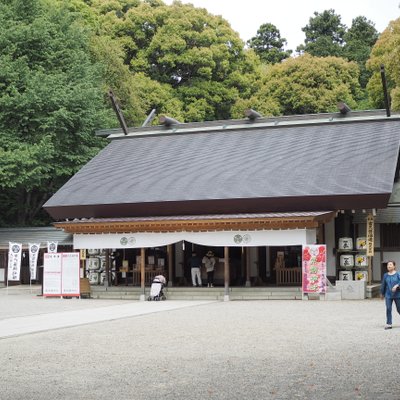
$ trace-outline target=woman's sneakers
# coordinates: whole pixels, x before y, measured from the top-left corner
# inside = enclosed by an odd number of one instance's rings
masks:
[[[384,329],[387,330],[392,329],[392,325],[387,324]]]

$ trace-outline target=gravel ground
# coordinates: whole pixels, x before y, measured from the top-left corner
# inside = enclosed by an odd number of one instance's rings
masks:
[[[257,301],[197,303],[181,308],[30,334],[0,340],[0,398],[17,400],[78,399],[97,399],[146,400],[154,398],[177,400],[182,399],[381,399],[400,399],[397,381],[398,369],[398,345],[400,338],[400,315],[394,315],[394,329],[387,331],[383,330],[385,313],[384,302],[377,300],[359,301]],[[134,307],[141,307],[140,302],[96,300],[38,300],[29,295],[9,296],[0,295],[0,320],[6,321],[12,316],[23,316],[51,313],[55,318],[70,310],[93,309],[107,305],[130,304]]]

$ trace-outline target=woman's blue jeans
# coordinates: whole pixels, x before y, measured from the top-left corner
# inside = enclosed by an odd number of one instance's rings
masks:
[[[397,298],[385,297],[386,309],[386,314],[387,324],[390,325],[392,324],[392,304],[394,300],[396,307],[398,313],[400,314],[400,298]]]

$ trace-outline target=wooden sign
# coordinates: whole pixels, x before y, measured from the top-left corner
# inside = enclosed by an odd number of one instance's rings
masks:
[[[371,258],[374,254],[374,218],[372,214],[368,214],[367,219],[366,234],[367,232],[367,256]]]

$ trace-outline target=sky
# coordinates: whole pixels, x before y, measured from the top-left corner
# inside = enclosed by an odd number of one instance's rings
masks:
[[[351,27],[352,19],[358,16],[364,16],[375,24],[376,29],[381,32],[387,27],[390,21],[400,17],[399,0],[278,0],[180,0],[184,3],[190,3],[197,7],[206,8],[211,14],[220,15],[229,22],[232,28],[239,33],[242,40],[246,41],[255,36],[259,27],[265,23],[271,23],[279,29],[281,36],[288,41],[286,48],[294,50],[298,45],[303,43],[305,38],[301,28],[308,24],[310,17],[314,16],[315,11],[319,13],[329,9],[334,9],[336,14],[341,15],[341,20],[347,27]],[[167,4],[171,4],[174,0],[163,0]]]

